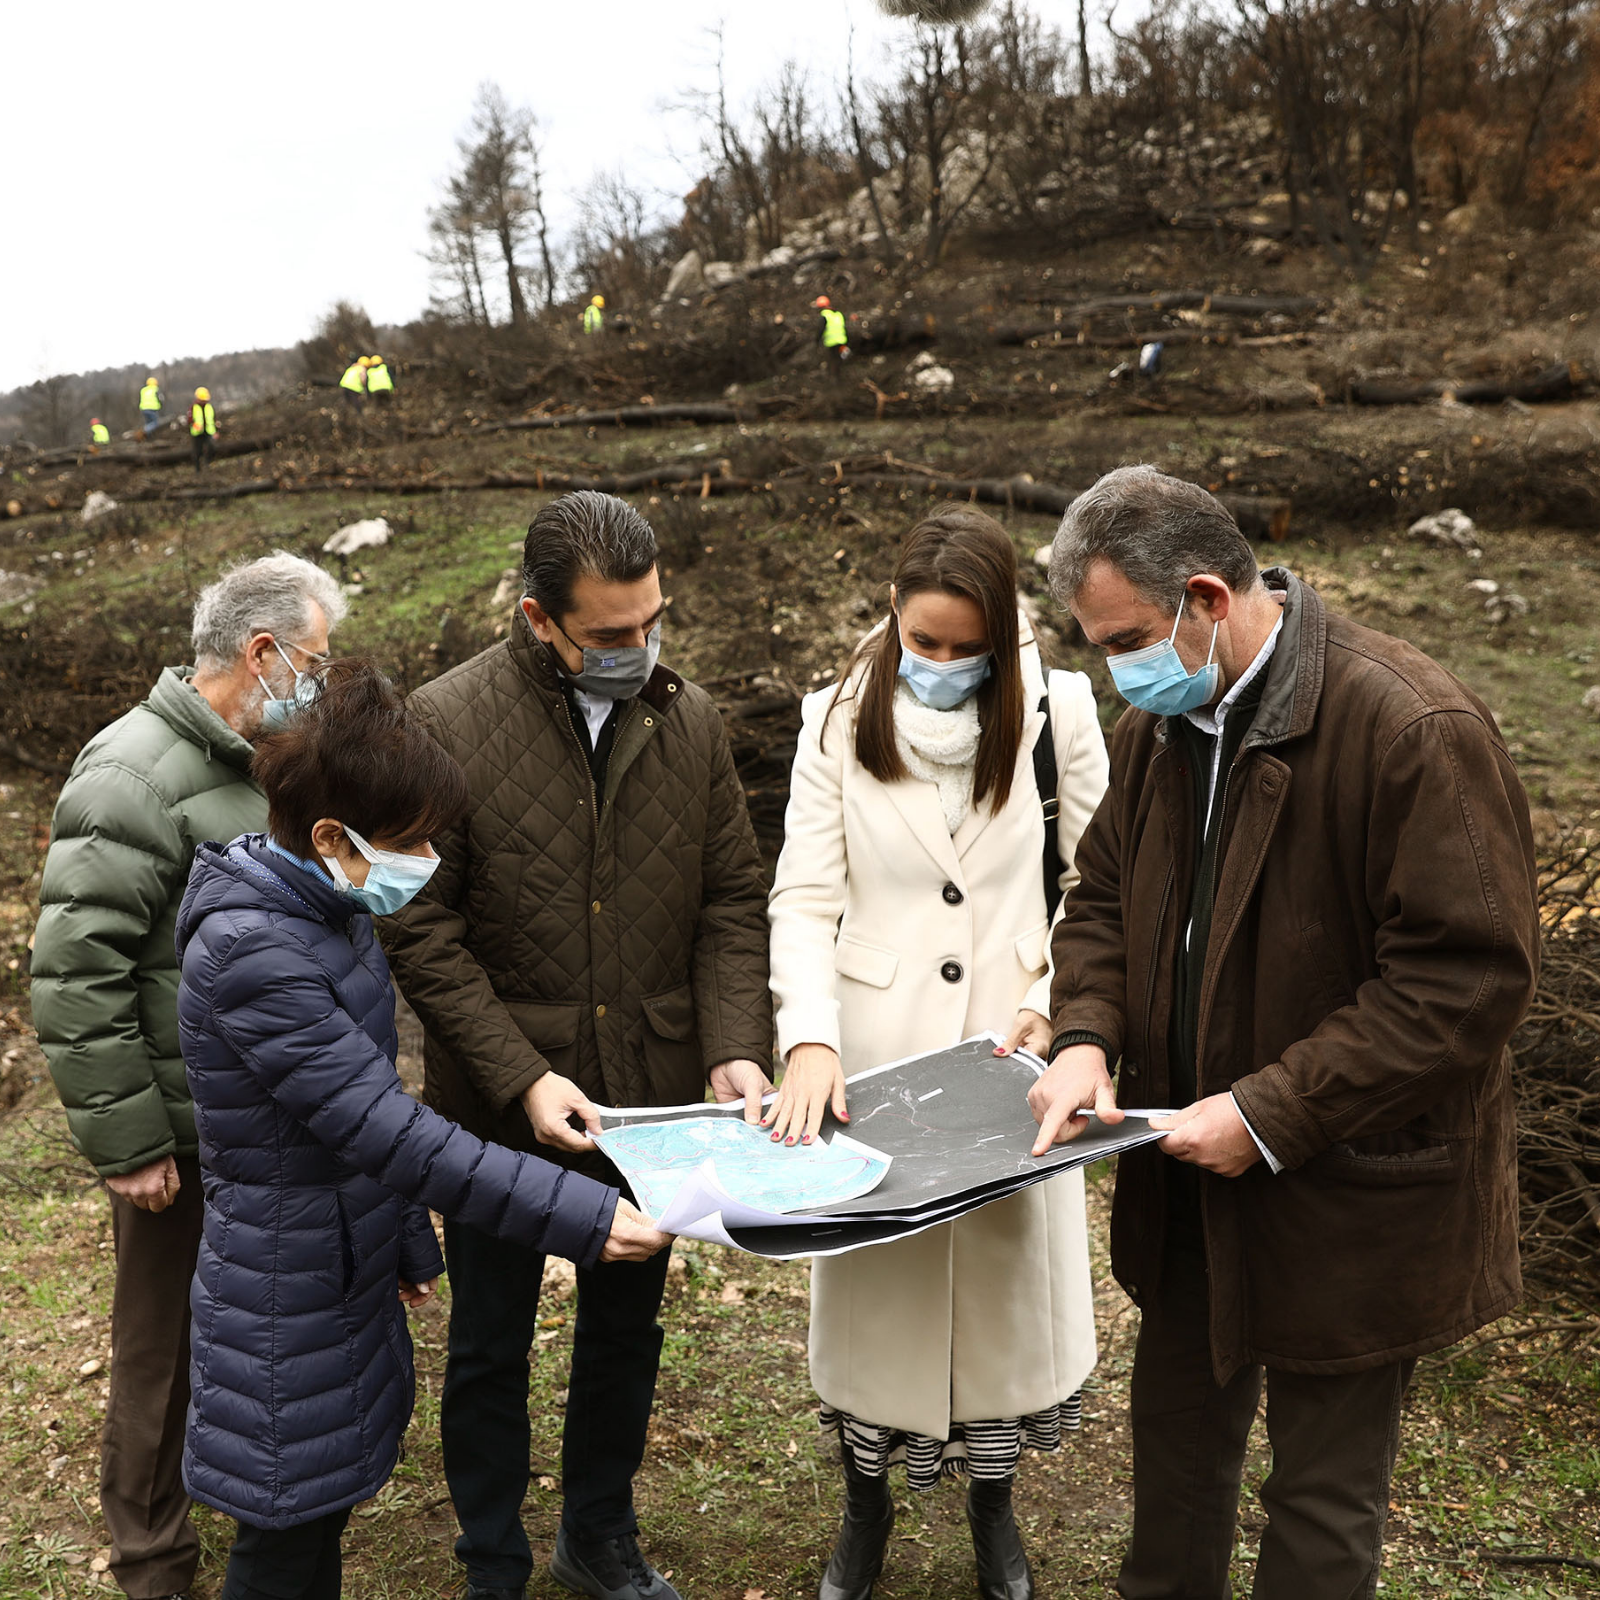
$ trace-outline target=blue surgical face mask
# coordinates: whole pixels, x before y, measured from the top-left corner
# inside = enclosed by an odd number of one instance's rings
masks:
[[[949,711],[969,699],[990,675],[992,662],[991,651],[946,662],[937,662],[911,651],[902,636],[898,675],[906,681],[917,698],[932,709]]]
[[[427,883],[439,865],[437,856],[424,857],[375,848],[346,824],[343,828],[345,835],[370,865],[365,884],[354,885],[336,857],[322,857],[340,891],[376,916],[393,914],[414,898]]]
[[[1175,618],[1170,639],[1143,648],[1108,657],[1108,665],[1116,688],[1131,705],[1160,716],[1175,716],[1209,703],[1217,692],[1221,670],[1214,656],[1218,625],[1214,625],[1206,664],[1190,674],[1174,645],[1187,594]]]
[[[293,663],[274,638],[272,645],[292,674],[293,686],[289,696],[280,698],[270,697],[263,702],[261,727],[264,732],[275,732],[286,726],[292,716],[311,702],[315,694],[315,681],[294,667]]]

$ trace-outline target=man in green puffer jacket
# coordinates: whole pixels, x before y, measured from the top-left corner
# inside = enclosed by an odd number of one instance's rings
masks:
[[[344,594],[328,572],[280,551],[234,568],[200,594],[194,613],[195,668],[167,668],[146,700],[95,736],[82,750],[58,798],[42,882],[32,965],[32,1015],[75,1142],[110,1190],[116,1258],[110,1389],[102,1447],[101,1505],[111,1537],[113,1574],[131,1600],[182,1595],[194,1576],[199,1549],[180,1475],[188,1386],[188,1299],[203,1215],[194,1116],[177,1035],[175,921],[197,845],[265,828],[267,803],[249,775],[253,739],[291,710],[299,676],[328,652],[328,632],[346,613]]]

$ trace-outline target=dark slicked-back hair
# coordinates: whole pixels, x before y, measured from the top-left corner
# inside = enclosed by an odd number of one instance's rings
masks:
[[[462,819],[469,807],[469,791],[461,767],[407,711],[397,691],[369,659],[348,657],[313,669],[314,695],[285,728],[258,741],[251,772],[268,798],[270,833],[280,844],[303,858],[313,858],[312,829],[321,818],[333,818],[387,848],[408,849],[448,831]]]
[[[658,550],[655,534],[643,516],[624,499],[585,489],[549,501],[536,515],[525,538],[522,567],[524,595],[534,599],[546,616],[559,623],[572,610],[574,587],[583,575],[605,583],[634,582],[646,577],[657,564]]]

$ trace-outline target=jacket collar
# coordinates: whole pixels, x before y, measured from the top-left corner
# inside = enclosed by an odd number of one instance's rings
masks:
[[[247,773],[253,757],[253,746],[224,721],[204,698],[192,687],[193,667],[166,667],[143,704],[182,737],[201,749],[208,756]]]
[[[1323,688],[1327,638],[1327,612],[1317,593],[1284,567],[1264,569],[1261,575],[1267,587],[1284,593],[1282,631],[1268,666],[1259,707],[1241,750],[1276,745],[1308,733],[1314,723]],[[1162,717],[1157,721],[1156,740],[1161,747],[1170,745],[1178,738],[1180,718]]]
[[[346,928],[356,914],[364,910],[337,888],[330,878],[289,856],[269,848],[264,834],[248,834],[235,841],[229,850],[253,879],[260,881],[263,870],[277,880],[276,885],[263,884],[263,892],[271,892],[276,899],[288,898],[302,917],[309,910],[314,916],[336,927]]]
[[[1260,704],[1244,746],[1248,747],[1272,746],[1305,735],[1313,726],[1323,688],[1327,638],[1327,617],[1325,608],[1316,592],[1283,567],[1268,568],[1261,575],[1268,588],[1285,592],[1282,632],[1268,667]]]
[[[556,667],[550,650],[535,636],[520,606],[515,609],[507,647],[524,678],[534,687],[553,713],[557,702],[564,695],[566,686]],[[659,663],[637,698],[664,716],[681,697],[684,680],[677,673]]]

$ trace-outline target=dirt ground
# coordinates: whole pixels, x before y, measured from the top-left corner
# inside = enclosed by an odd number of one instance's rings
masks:
[[[507,627],[523,530],[546,492],[461,486],[495,474],[618,474],[664,466],[703,470],[689,484],[635,494],[662,537],[669,661],[719,694],[768,853],[779,839],[798,693],[824,682],[881,609],[897,538],[936,497],[912,488],[855,489],[841,480],[860,469],[1083,486],[1118,462],[1146,459],[1225,492],[1292,499],[1289,538],[1259,552],[1300,572],[1338,610],[1412,641],[1467,679],[1500,719],[1546,834],[1600,818],[1600,716],[1583,701],[1596,688],[1600,406],[1588,398],[1534,409],[1436,404],[1376,411],[1337,404],[1341,373],[1521,368],[1554,355],[1587,360],[1587,316],[1563,264],[1540,293],[1464,248],[1415,280],[1398,265],[1358,295],[1303,261],[1230,285],[1236,262],[1214,267],[1219,287],[1326,293],[1328,306],[1277,344],[1241,344],[1231,322],[1165,318],[1163,324],[1229,342],[1176,344],[1160,384],[1139,388],[1107,375],[1121,355],[1095,344],[1011,349],[954,331],[934,351],[956,371],[950,394],[912,397],[906,349],[864,350],[842,394],[822,391],[802,360],[737,392],[754,420],[697,427],[491,432],[544,401],[533,371],[447,392],[418,373],[394,410],[353,425],[310,391],[226,420],[262,448],[215,464],[200,482],[210,490],[272,479],[274,491],[221,501],[176,498],[197,484],[192,470],[104,459],[4,466],[20,514],[0,519],[0,1366],[0,1597],[56,1599],[105,1585],[94,1463],[108,1352],[109,1226],[104,1199],[68,1146],[27,1020],[27,955],[57,773],[91,732],[138,700],[163,664],[182,659],[193,594],[227,562],[281,547],[314,556],[339,525],[384,515],[392,541],[341,564],[353,598],[340,647],[372,652],[408,687],[483,648]],[[837,1513],[837,1470],[816,1438],[805,1366],[806,1270],[683,1246],[671,1281],[661,1399],[640,1491],[649,1549],[700,1600],[786,1600],[812,1592]],[[1393,1505],[1386,1597],[1600,1593],[1600,1329],[1591,1306],[1531,1305],[1467,1347],[1425,1362],[1411,1401]],[[1126,1383],[1136,1317],[1103,1268],[1106,1174],[1098,1175],[1093,1206],[1102,1353],[1081,1432],[1058,1457],[1029,1461],[1019,1491],[1043,1595],[1107,1595],[1130,1518]],[[379,1499],[359,1509],[347,1541],[350,1596],[442,1597],[457,1592],[436,1428],[447,1301],[415,1317],[420,1395],[405,1462]],[[1018,320],[1085,294],[1199,278],[1203,251],[991,273],[979,320]],[[884,1600],[964,1594],[973,1588],[958,1494],[948,1489],[901,1505]],[[538,1468],[526,1519],[541,1554],[554,1535],[570,1288],[552,1272],[531,1400]],[[1118,708],[1102,664],[1050,602],[1035,556],[1057,519],[997,506],[1020,555],[1025,593],[1055,664],[1089,671],[1108,724]],[[588,399],[720,398],[655,383],[669,329],[588,375]],[[1456,504],[1478,519],[1481,555],[1407,536],[1415,517]],[[200,1600],[214,1596],[228,1529],[207,1512]],[[1246,1594],[1260,1506],[1247,1495],[1235,1573]],[[1467,306],[1451,339],[1416,317],[1430,297]],[[123,501],[112,515],[84,525],[78,511],[93,489]],[[879,303],[861,299],[879,320],[918,314],[914,296]],[[722,496],[707,485],[726,476],[760,481],[756,493]],[[936,323],[954,289],[926,288]]]

